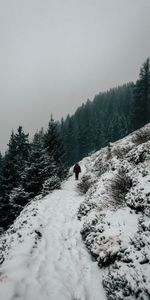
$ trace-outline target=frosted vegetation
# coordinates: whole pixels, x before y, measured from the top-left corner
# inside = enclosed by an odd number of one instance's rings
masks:
[[[140,130],[117,142],[106,147],[92,155],[82,160],[80,164],[82,169],[82,177],[78,184],[74,179],[71,168],[68,178],[56,191],[52,191],[44,197],[41,193],[27,205],[15,222],[1,238],[0,294],[3,300],[19,299],[38,300],[100,300],[125,300],[146,300],[150,299],[150,135],[150,123]]]
[[[130,135],[121,141],[111,144],[107,147],[89,157],[86,169],[86,177],[83,177],[78,186],[81,193],[85,193],[85,199],[80,206],[78,213],[78,218],[84,222],[81,232],[84,242],[92,256],[95,258],[99,266],[103,271],[103,285],[106,291],[108,300],[139,299],[150,299],[150,124],[140,130]]]
[[[42,129],[34,135],[33,139],[29,142],[29,135],[25,133],[20,125],[16,133],[12,131],[7,150],[4,156],[0,156],[0,233],[9,228],[9,227],[22,210],[26,204],[30,202],[36,196],[40,194],[45,195],[51,191],[60,187],[61,181],[65,178],[68,171],[65,158],[64,146],[58,130],[58,126],[51,116],[47,130]]]

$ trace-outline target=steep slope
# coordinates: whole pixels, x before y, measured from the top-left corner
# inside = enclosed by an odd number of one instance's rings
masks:
[[[101,283],[102,279],[96,262],[93,262],[82,241],[80,233],[82,223],[77,218],[77,214],[78,208],[85,197],[79,195],[76,189],[76,183],[72,175],[62,186],[61,190],[57,190],[42,199],[37,199],[27,206],[16,221],[1,239],[1,260],[5,259],[0,269],[0,296],[1,300],[42,300],[80,300],[78,299],[87,300],[106,300],[105,293]],[[84,164],[86,164],[86,158],[81,166],[84,173]]]
[[[147,126],[123,139],[105,148],[88,158],[87,169],[86,174],[79,185],[81,192],[86,192],[85,196],[85,200],[81,203],[78,215],[79,219],[84,222],[81,232],[84,241],[87,247],[93,256],[97,261],[99,266],[103,272],[103,285],[106,290],[107,298],[111,300],[137,299],[141,300],[150,299],[150,123]]]
[[[67,181],[63,183],[62,188],[53,192],[44,198],[36,199],[22,211],[21,215],[1,239],[1,260],[0,277],[0,294],[3,300],[60,300],[106,300],[106,298],[110,300],[150,300],[150,123],[142,129],[82,160],[81,164],[82,170],[82,177],[78,185],[71,173]]]

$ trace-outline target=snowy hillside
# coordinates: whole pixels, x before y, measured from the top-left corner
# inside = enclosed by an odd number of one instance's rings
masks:
[[[150,125],[146,125],[143,129],[132,134],[126,138],[111,145],[82,160],[81,164],[82,172],[82,177],[79,182],[75,181],[71,171],[71,175],[63,184],[60,190],[56,190],[45,197],[38,197],[28,205],[10,228],[1,238],[1,248],[0,289],[0,300],[7,300],[121,300],[125,299],[130,300],[134,299],[143,300],[150,299]]]
[[[80,220],[84,220],[84,224],[81,231],[84,242],[92,255],[94,256],[103,272],[103,285],[106,291],[107,298],[111,300],[136,299],[150,299],[150,125],[146,125],[142,130],[138,131],[124,139],[109,146],[96,153],[90,157],[87,166],[87,172],[79,186],[82,193],[86,191],[85,198],[80,207],[78,215]]]

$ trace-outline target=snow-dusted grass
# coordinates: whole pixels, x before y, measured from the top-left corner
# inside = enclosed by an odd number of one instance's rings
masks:
[[[78,216],[84,223],[81,232],[84,241],[90,253],[94,256],[103,272],[103,285],[106,290],[108,299],[111,300],[137,299],[141,300],[150,299],[150,203],[150,143],[149,139],[150,123],[138,132],[138,131],[119,141],[106,147],[89,158],[87,172],[90,176],[95,178],[95,182],[85,195],[85,199],[79,209]],[[144,132],[144,137],[141,136],[142,132]]]

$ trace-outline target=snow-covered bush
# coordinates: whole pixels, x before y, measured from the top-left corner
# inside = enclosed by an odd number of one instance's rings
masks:
[[[132,147],[129,143],[128,145],[122,146],[116,145],[113,147],[113,151],[112,151],[114,156],[115,156],[120,159],[123,159],[128,152],[132,149]]]
[[[142,212],[144,211],[147,203],[147,201],[146,197],[142,191],[134,189],[127,197],[127,205],[131,208],[135,210],[135,211]]]
[[[145,127],[141,129],[136,132],[133,136],[132,141],[137,145],[144,143],[150,140],[150,130],[149,132],[148,128]]]
[[[44,182],[42,191],[42,195],[44,196],[48,194],[49,192],[55,189],[59,189],[61,185],[61,183],[60,178],[56,175],[55,175],[51,177]]]
[[[142,270],[137,270],[134,265],[129,267],[127,264],[122,264],[118,263],[114,264],[104,276],[103,283],[103,285],[106,291],[107,299],[110,300],[123,300],[127,299],[129,300],[131,299],[146,300],[150,299],[150,289],[147,281],[146,278],[143,273]],[[130,268],[130,273],[129,271]]]
[[[136,164],[142,163],[144,162],[146,158],[146,154],[147,150],[146,149],[142,147],[141,149],[138,149],[138,151],[132,150],[127,157],[128,161],[133,163]]]
[[[90,187],[92,182],[91,177],[90,175],[83,175],[80,182],[79,182],[77,186],[80,192],[80,193],[85,194],[86,194]]]
[[[79,208],[78,213],[78,219],[79,219],[83,218],[81,217],[87,215],[87,213],[93,209],[96,209],[97,207],[96,203],[92,202],[92,201],[87,203],[85,200],[84,202],[82,202]]]
[[[132,290],[130,282],[128,282],[125,275],[119,276],[119,274],[117,274],[117,270],[113,275],[112,272],[108,272],[107,276],[103,279],[103,285],[106,291],[107,296],[108,300],[124,300],[125,298],[125,297],[133,295],[132,294]]]
[[[132,183],[130,178],[129,178],[125,172],[123,172],[120,170],[110,181],[110,185],[108,186],[108,190],[111,197],[111,200],[112,204],[119,206],[121,205],[121,206],[125,204],[125,197],[130,188]]]
[[[107,156],[103,157],[104,156],[100,157],[95,161],[94,167],[94,171],[96,171],[98,176],[100,176],[105,173],[108,169],[109,168],[109,164],[107,158]]]

